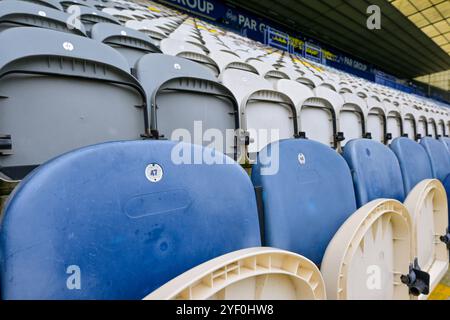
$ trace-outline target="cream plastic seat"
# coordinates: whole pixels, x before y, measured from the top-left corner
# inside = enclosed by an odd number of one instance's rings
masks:
[[[371,300],[378,299],[383,300],[400,299],[405,300],[410,299],[408,287],[401,282],[401,275],[407,274],[411,258],[411,217],[407,209],[397,200],[378,199],[371,202],[357,210],[340,228],[327,247],[321,266],[321,271],[326,285],[327,297],[334,300]]]
[[[232,252],[206,262],[186,272],[167,283],[144,298],[144,300],[204,300],[208,299],[216,300],[326,300],[325,286],[319,270],[311,261],[297,254],[282,250],[271,248],[256,247]]]
[[[412,219],[412,228],[413,248],[414,256],[418,258],[421,269],[430,274],[430,291],[431,293],[445,275],[449,267],[449,255],[445,244],[440,239],[441,236],[446,234],[446,226],[448,226],[448,206],[446,193],[442,183],[435,179],[428,179],[419,183],[409,194],[404,203],[411,215]],[[428,295],[420,295],[418,299],[426,299]]]

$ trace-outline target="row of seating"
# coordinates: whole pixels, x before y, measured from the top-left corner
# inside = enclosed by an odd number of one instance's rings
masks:
[[[419,125],[413,118],[390,117],[383,103],[376,104],[370,109],[360,108],[365,102],[357,101],[358,97],[347,92],[342,95],[321,84],[313,90],[298,81],[283,79],[269,81],[258,74],[262,66],[244,69],[242,65],[252,66],[251,62],[247,63],[230,60],[231,53],[220,50],[212,53],[211,59],[221,65],[218,82],[211,70],[181,58],[147,54],[160,51],[158,47],[146,34],[111,23],[102,21],[91,25],[89,34],[96,42],[79,36],[85,34],[83,24],[77,29],[70,28],[64,23],[68,17],[56,9],[52,12],[41,6],[21,1],[6,0],[0,3],[0,12],[17,17],[15,22],[6,22],[0,35],[2,42],[7,43],[15,39],[15,46],[5,47],[4,52],[2,96],[6,97],[2,105],[0,169],[4,179],[20,180],[36,166],[53,157],[78,147],[104,141],[146,138],[172,138],[177,129],[184,129],[193,135],[195,131],[195,121],[201,121],[203,130],[216,129],[229,141],[217,141],[216,148],[245,162],[247,153],[253,155],[270,142],[282,138],[304,136],[339,148],[345,145],[346,139],[373,136],[377,140],[387,143],[394,137],[407,134],[412,138],[420,138]],[[55,26],[48,21],[59,20],[58,26],[66,26],[69,33],[78,30],[76,35],[35,28],[17,28],[18,22],[25,15],[33,15],[42,19],[28,20],[27,24],[42,27]],[[446,135],[445,123],[432,121],[425,121],[424,134],[436,137]],[[117,53],[98,42],[107,43],[127,59],[128,66]],[[275,76],[282,71],[269,70],[264,77]],[[86,103],[79,107],[78,96],[86,96]],[[39,43],[30,48],[28,38],[36,39]],[[112,70],[107,73],[96,72],[99,66]],[[182,41],[173,37],[161,41],[162,49],[166,40]],[[44,56],[52,57],[54,63],[49,65]],[[59,59],[65,59],[66,68],[61,68]],[[75,63],[81,67],[75,72],[70,66]],[[185,107],[180,110],[178,101],[184,101]],[[48,125],[57,119],[61,126]],[[35,77],[36,73],[46,76],[45,80]],[[271,130],[277,131],[275,137],[266,133]],[[234,136],[230,131],[238,131],[238,140]],[[212,141],[200,141],[201,144],[210,145]],[[26,60],[26,67],[17,61]],[[58,91],[52,88],[57,80]],[[54,39],[51,44],[43,38]],[[92,68],[86,69],[84,64],[90,64]],[[433,124],[429,135],[428,124]],[[172,25],[175,34],[179,29]],[[152,21],[168,17],[140,21]],[[260,57],[269,59],[266,53]],[[22,116],[29,113],[29,118]]]
[[[419,144],[407,138],[397,138],[389,148],[373,140],[359,139],[348,142],[343,157],[330,147],[314,141],[302,139],[289,139],[269,144],[267,150],[260,152],[250,179],[237,163],[217,164],[175,164],[172,157],[176,142],[162,141],[137,141],[105,143],[70,152],[43,165],[21,182],[7,203],[0,229],[1,266],[0,281],[2,298],[97,299],[140,299],[175,277],[213,258],[239,250],[263,245],[288,251],[306,258],[311,272],[314,268],[312,262],[321,267],[328,298],[341,299],[407,299],[415,295],[426,296],[447,271],[449,258],[447,248],[449,244],[447,199],[441,179],[449,192],[450,154],[442,142],[426,137]],[[379,291],[364,287],[366,272],[373,265],[379,267],[383,285]],[[414,258],[418,258],[418,264],[430,277],[430,283],[416,275],[419,280],[409,283],[406,279],[409,266],[414,266]],[[67,285],[69,266],[76,266],[80,272],[81,287],[76,290]],[[192,156],[197,152],[209,152],[200,146],[181,143],[184,150]],[[316,297],[326,297],[316,278]],[[259,211],[253,185],[259,192],[261,202]],[[268,174],[275,161],[278,169]],[[303,274],[303,280],[311,280]]]
[[[265,46],[151,2],[145,4],[119,0],[35,1],[4,0],[0,2],[0,42],[9,44],[0,48],[0,195],[23,179],[7,200],[0,226],[0,294],[3,299],[144,299],[202,299],[206,298],[291,299],[424,299],[448,270],[448,206],[446,192],[450,191],[450,145],[447,110],[439,104],[403,94]],[[382,277],[375,289],[366,286],[368,272]],[[238,164],[252,161],[251,179]],[[70,20],[73,13],[79,14],[80,21]],[[217,141],[226,136],[230,144]]]
[[[217,54],[228,57],[224,60],[241,60],[251,70],[255,69],[264,76],[269,72],[268,78],[276,77],[298,79],[299,74],[303,76],[300,81],[311,87],[315,87],[322,83],[336,91],[355,93],[359,96],[376,95],[383,100],[398,106],[402,104],[410,104],[420,110],[442,111],[438,103],[424,98],[406,94],[350,75],[329,67],[317,64],[275,49],[270,49],[258,43],[221,29],[196,19],[190,19],[186,25],[175,32],[172,30],[185,15],[149,1],[138,3],[126,1],[99,1],[95,0],[87,1],[46,1],[42,0],[30,1],[25,1],[42,5],[55,10],[67,10],[72,5],[79,5],[81,11],[77,12],[82,21],[88,24],[87,29],[98,20],[114,23],[120,22],[143,32],[157,42],[166,38],[167,45],[163,46],[169,54],[186,56],[198,61],[208,64],[204,59],[211,60],[209,56],[197,57],[203,52]],[[16,22],[26,14],[37,14],[29,11],[14,10],[14,15],[9,12],[8,16],[10,20],[13,16]],[[211,67],[217,72],[218,65],[223,65],[223,61],[210,63]],[[69,19],[67,25],[72,26],[73,19]],[[50,14],[51,18],[55,18],[54,14]],[[44,10],[40,13],[47,14]]]

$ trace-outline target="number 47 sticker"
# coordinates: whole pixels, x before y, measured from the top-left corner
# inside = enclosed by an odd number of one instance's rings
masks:
[[[158,182],[162,179],[163,175],[163,171],[161,166],[155,163],[154,163],[147,165],[145,172],[146,178],[151,182]]]

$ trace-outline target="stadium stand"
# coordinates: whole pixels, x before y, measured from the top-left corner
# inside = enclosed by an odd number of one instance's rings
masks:
[[[449,269],[450,123],[449,106],[434,100],[400,91],[243,37],[226,29],[155,2],[143,0],[1,0],[0,9],[0,299],[426,299]],[[367,272],[376,265],[383,278],[382,290],[372,290],[366,286]],[[81,288],[75,275],[82,273]],[[205,164],[205,154],[215,160]]]
[[[0,85],[2,104],[2,115],[0,119],[1,131],[11,139],[11,150],[0,156],[0,172],[14,180],[21,179],[36,166],[58,155],[79,147],[104,141],[138,139],[149,132],[145,93],[139,82],[130,74],[128,64],[119,52],[104,44],[83,37],[40,28],[19,27],[6,30],[0,33],[0,42],[11,44],[0,48],[0,72],[1,76]],[[81,104],[80,97],[87,97]],[[30,46],[30,40],[36,45]],[[57,121],[58,125],[51,125]]]
[[[136,74],[147,93],[148,105],[152,106],[152,127],[156,134],[171,139],[172,134],[177,134],[176,130],[185,129],[190,135],[190,143],[195,135],[195,126],[196,122],[201,125],[203,130],[218,130],[224,137],[228,134],[226,130],[231,130],[231,140],[233,144],[215,148],[224,153],[229,154],[232,158],[237,159],[237,147],[234,143],[233,134],[239,127],[239,113],[238,104],[233,95],[226,87],[217,82],[211,70],[197,63],[181,58],[158,54],[149,54],[140,59],[136,66]],[[206,144],[214,144],[214,141],[205,141]],[[185,136],[184,132],[180,132],[181,136]],[[183,101],[182,105],[178,101]]]

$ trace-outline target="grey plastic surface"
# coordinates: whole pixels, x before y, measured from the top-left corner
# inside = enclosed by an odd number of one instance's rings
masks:
[[[150,53],[160,53],[161,51],[147,35],[139,31],[115,24],[107,23],[97,23],[92,27],[91,34],[91,38],[109,45],[121,53],[128,61],[130,68],[134,67],[135,63],[144,55]]]
[[[88,34],[91,30],[93,25],[97,23],[106,22],[115,24],[120,25],[120,21],[115,17],[104,12],[90,7],[82,6],[78,6],[78,9],[76,10],[71,6],[66,10],[69,12],[75,12],[79,13],[79,18],[84,25]]]
[[[22,1],[32,3],[39,5],[45,6],[50,8],[55,9],[62,11],[64,10],[62,6],[58,0],[20,0]]]
[[[45,6],[23,1],[6,0],[0,2],[0,31],[15,27],[21,27],[25,26],[45,28],[85,36],[86,32],[84,26],[81,24],[78,26],[67,24],[74,19],[70,19],[70,15],[59,10],[50,8]]]
[[[87,7],[93,8],[93,6],[90,0],[60,0],[59,2],[62,6],[65,11],[68,10],[66,9],[72,5],[88,6]]]
[[[178,136],[173,137],[175,129],[183,129],[188,131],[192,137],[191,143],[198,143],[194,139],[202,139],[202,137],[194,136],[194,121],[201,121],[203,133],[209,129],[217,129],[222,133],[223,137],[227,136],[227,129],[236,130],[239,126],[238,104],[231,92],[225,87],[216,81],[214,75],[211,70],[199,64],[186,59],[159,54],[148,54],[139,60],[136,66],[136,74],[146,91],[149,100],[148,104],[152,106],[152,128],[158,130],[165,138],[178,140]],[[234,142],[227,147],[219,148],[214,143],[213,147],[226,154],[234,156]],[[202,145],[210,145],[212,141],[201,141]]]
[[[0,33],[0,43],[9,43],[9,46],[0,46],[0,132],[11,135],[12,145],[12,155],[0,155],[0,172],[10,172],[6,167],[36,166],[49,159],[67,151],[83,146],[106,141],[141,139],[141,135],[148,132],[148,113],[145,107],[145,94],[138,81],[129,73],[128,64],[120,54],[108,46],[90,39],[45,29],[24,27],[10,29]],[[24,177],[9,177],[18,179]]]

